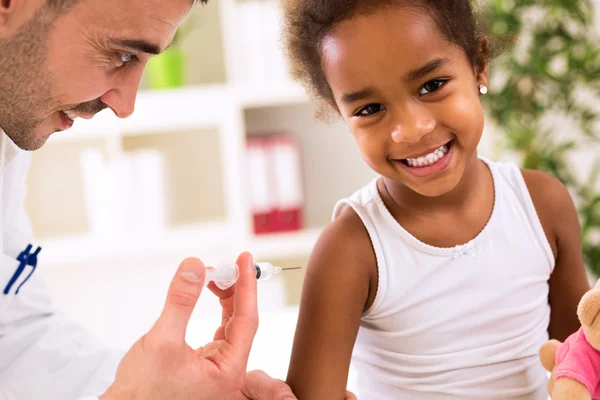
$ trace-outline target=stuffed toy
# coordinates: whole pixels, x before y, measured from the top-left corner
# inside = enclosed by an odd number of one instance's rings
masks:
[[[544,367],[551,375],[548,385],[548,391],[552,400],[583,400],[600,399],[600,279],[592,289],[585,294],[579,304],[577,312],[582,326],[579,330],[562,343],[552,340],[544,344],[540,351],[540,359]]]

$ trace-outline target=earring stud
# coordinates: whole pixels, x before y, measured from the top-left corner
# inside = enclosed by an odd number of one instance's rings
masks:
[[[484,95],[488,93],[488,89],[487,86],[486,86],[482,84],[482,85],[479,86],[479,90],[482,95]]]

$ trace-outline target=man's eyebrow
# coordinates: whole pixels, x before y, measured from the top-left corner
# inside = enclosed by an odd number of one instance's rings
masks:
[[[349,104],[363,100],[368,97],[372,95],[374,93],[374,89],[370,87],[359,91],[349,93],[345,93],[342,97],[342,101],[345,103]]]
[[[113,39],[112,42],[116,44],[136,51],[154,55],[160,54],[162,50],[159,46],[153,43],[148,42],[144,40],[126,39]]]
[[[438,58],[429,62],[423,66],[419,68],[409,72],[406,79],[410,81],[420,79],[438,70],[444,66],[451,63],[451,60],[444,58]]]

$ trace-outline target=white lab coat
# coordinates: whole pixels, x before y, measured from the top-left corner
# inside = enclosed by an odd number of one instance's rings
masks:
[[[30,154],[20,149],[0,130],[0,247],[0,399],[67,400],[101,395],[112,382],[119,360],[124,353],[105,348],[100,341],[84,331],[81,327],[53,309],[48,292],[41,279],[41,274],[36,272],[16,291],[32,270],[29,265],[6,295],[4,291],[20,263],[15,259],[30,243],[36,247],[41,246],[42,250],[38,257],[39,264],[43,264],[44,256],[43,243],[34,243],[29,221],[24,208],[26,189],[26,177],[30,162]]]

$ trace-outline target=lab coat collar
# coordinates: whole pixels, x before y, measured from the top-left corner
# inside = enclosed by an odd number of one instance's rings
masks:
[[[17,154],[22,150],[8,137],[4,131],[0,127],[0,174],[5,166],[12,161]]]

